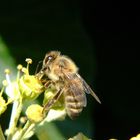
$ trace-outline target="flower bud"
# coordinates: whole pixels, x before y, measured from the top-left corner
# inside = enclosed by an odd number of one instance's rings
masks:
[[[33,104],[29,106],[26,111],[27,118],[33,123],[37,123],[43,120],[44,118],[44,116],[42,112],[43,111],[43,107],[39,106],[41,105],[35,104]]]
[[[53,121],[56,120],[64,120],[66,116],[65,104],[63,96],[61,97],[55,102],[47,113],[47,115],[45,119],[47,122]],[[50,89],[47,89],[44,94],[44,101],[43,99],[44,110],[44,112],[46,108],[45,107],[46,104],[53,98],[57,91],[53,89],[54,90]]]
[[[11,73],[9,69],[5,69],[4,73],[5,71],[5,74],[10,74]]]
[[[0,115],[5,112],[5,111],[7,108],[6,102],[5,101],[1,95],[0,97]]]
[[[45,105],[49,100],[53,98],[57,91],[54,89],[50,89],[52,88],[45,90],[44,95],[43,105]],[[60,110],[65,108],[65,104],[64,97],[62,96],[53,104],[52,108],[56,110]]]

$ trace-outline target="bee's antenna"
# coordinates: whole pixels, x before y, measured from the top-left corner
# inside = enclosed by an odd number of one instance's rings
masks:
[[[35,75],[38,73],[40,64],[43,62],[41,61],[38,62],[35,72]]]

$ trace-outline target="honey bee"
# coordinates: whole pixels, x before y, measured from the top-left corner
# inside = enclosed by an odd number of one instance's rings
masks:
[[[86,96],[85,92],[91,94],[100,104],[101,102],[99,99],[90,87],[85,81],[78,73],[78,68],[74,62],[67,56],[63,55],[58,51],[52,51],[48,53],[47,53],[44,58],[42,67],[38,74],[36,75],[38,75],[40,79],[44,79],[43,77],[45,76],[46,77],[44,81],[43,83],[45,87],[53,86],[55,87],[57,92],[55,93],[54,97],[45,104],[44,109],[45,110],[49,110],[58,99],[63,95],[65,104],[65,108],[68,115],[71,119],[73,119],[79,115],[79,114],[87,104]]]

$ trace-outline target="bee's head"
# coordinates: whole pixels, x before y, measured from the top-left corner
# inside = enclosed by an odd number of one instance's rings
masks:
[[[52,51],[46,54],[44,59],[43,62],[43,66],[46,67],[50,65],[60,54],[60,52],[58,51]]]

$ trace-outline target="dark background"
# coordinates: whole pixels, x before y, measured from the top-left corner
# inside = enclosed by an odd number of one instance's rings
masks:
[[[103,140],[111,138],[128,139],[133,136],[134,136],[140,132],[140,109],[139,111],[140,103],[140,87],[139,83],[140,71],[139,48],[140,42],[139,36],[140,26],[139,18],[140,19],[138,3],[132,2],[127,2],[119,1],[115,2],[110,0],[105,1],[97,0],[91,2],[90,0],[76,1],[72,0],[68,2],[60,0],[56,0],[45,2],[35,0],[33,1],[2,1],[0,11],[0,34],[8,46],[11,54],[15,57],[17,63],[22,63],[23,65],[25,57],[31,57],[34,61],[31,71],[33,72],[39,60],[43,58],[46,52],[50,50],[59,50],[64,54],[69,55],[76,62],[80,69],[81,74],[91,86],[96,92],[102,102],[101,106],[96,103],[88,96],[89,103],[88,108],[89,112],[85,110],[85,113],[89,113],[94,128],[93,135],[96,140]],[[82,115],[83,119],[88,119],[88,117],[84,118],[86,116]],[[87,131],[86,128],[82,128]]]

